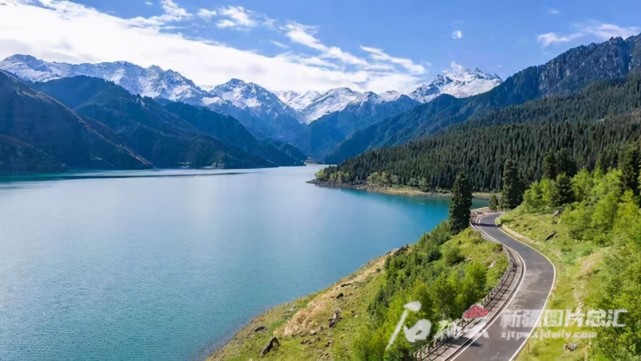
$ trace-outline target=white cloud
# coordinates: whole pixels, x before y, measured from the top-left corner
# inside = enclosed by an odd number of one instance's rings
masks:
[[[289,22],[284,28],[285,34],[291,41],[308,47],[314,49],[324,51],[327,47],[320,42],[313,34],[316,32],[315,28],[308,26],[303,25],[295,22]]]
[[[209,19],[216,16],[217,15],[217,11],[215,10],[211,10],[202,8],[197,12],[198,17],[205,19]]]
[[[164,15],[174,21],[179,21],[184,20],[191,17],[193,15],[189,13],[185,9],[178,6],[178,4],[171,0],[161,0],[161,5],[165,13]]]
[[[227,28],[233,28],[237,26],[237,24],[231,20],[227,19],[222,19],[224,20],[219,20],[216,24],[216,26],[222,29]]]
[[[229,6],[218,9],[221,15],[228,18],[217,22],[217,26],[220,28],[229,28],[244,29],[251,28],[255,27],[259,25],[258,21],[254,19],[253,12],[250,11],[241,6]]]
[[[547,47],[553,44],[558,44],[570,42],[583,36],[583,34],[577,33],[566,35],[560,35],[552,32],[548,33],[541,34],[537,36],[537,40],[545,47]]]
[[[327,46],[314,36],[315,28],[294,22],[289,22],[284,28],[285,34],[292,42],[300,44],[312,49],[320,51],[322,58],[332,58],[351,65],[359,65],[363,66],[368,65],[367,61],[342,50],[340,48],[333,46]]]
[[[278,55],[277,57],[295,63],[324,68],[328,69],[339,70],[340,66],[332,62],[328,61],[316,56],[307,56],[290,52],[289,52]]]
[[[153,6],[155,4],[151,1],[145,1],[145,4],[149,6]]]
[[[592,25],[586,26],[583,31],[596,37],[600,40],[605,40],[609,39],[613,37],[618,37],[627,38],[631,36],[639,34],[641,32],[641,28],[636,26],[632,27],[622,27],[617,25],[604,23],[592,23]]]
[[[127,61],[144,66],[156,65],[177,71],[204,87],[208,87],[226,82],[231,78],[238,78],[258,83],[272,90],[323,91],[330,88],[346,86],[358,90],[383,91],[393,89],[404,91],[409,90],[423,79],[415,75],[420,68],[407,59],[393,57],[380,50],[379,59],[358,57],[337,47],[325,45],[310,32],[308,27],[294,27],[290,29],[274,28],[280,32],[284,32],[292,41],[304,45],[318,54],[311,55],[289,53],[271,57],[217,43],[215,39],[203,40],[188,39],[184,35],[168,32],[166,24],[195,17],[171,0],[159,2],[163,7],[163,14],[149,18],[123,19],[77,3],[55,0],[40,0],[41,6],[20,5],[3,7],[0,16],[0,59],[15,54],[29,54],[49,61],[80,62]],[[245,20],[225,18],[235,23],[253,24],[252,19],[257,22],[266,21],[258,14]],[[216,8],[217,17],[223,14]]]
[[[452,39],[457,40],[462,38],[463,36],[463,32],[460,30],[454,30],[450,35]]]
[[[285,44],[275,40],[272,40],[269,42],[276,46],[283,49],[287,49],[291,48],[289,46]]]
[[[171,0],[160,0],[160,3],[163,10],[163,14],[158,16],[148,17],[150,18],[137,17],[131,20],[136,26],[163,26],[169,23],[179,22],[184,21],[194,16],[185,9],[181,7],[175,2]],[[51,0],[40,0],[41,4],[50,8],[58,10],[62,7],[77,7],[83,12],[82,6],[69,1]]]
[[[587,23],[575,25],[576,31],[568,34],[560,34],[552,32],[541,34],[537,36],[538,42],[544,47],[571,42],[578,39],[589,37],[599,41],[604,41],[614,37],[619,37],[626,38],[637,34],[641,32],[641,28],[636,26],[628,27],[624,27],[617,25],[592,21]]]
[[[559,15],[561,14],[560,10],[559,10],[555,8],[551,8],[547,10],[548,14],[553,15]]]
[[[443,71],[447,74],[450,73],[458,73],[465,72],[466,70],[465,66],[454,61],[451,61],[450,63],[451,71],[447,70]]]
[[[373,59],[391,63],[399,65],[413,74],[419,75],[423,74],[427,71],[424,66],[419,64],[415,64],[411,59],[405,58],[400,58],[391,56],[386,53],[381,49],[371,47],[361,46],[361,50],[368,52]]]

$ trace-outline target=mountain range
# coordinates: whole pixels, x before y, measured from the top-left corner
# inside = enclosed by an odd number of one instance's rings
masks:
[[[331,89],[325,92],[310,91],[301,94],[291,91],[274,93],[254,83],[233,79],[210,90],[206,90],[198,86],[191,80],[172,70],[164,70],[156,66],[146,68],[123,61],[92,64],[73,64],[44,61],[28,55],[14,55],[0,62],[0,68],[30,82],[40,82],[77,76],[86,76],[104,79],[122,87],[133,94],[151,98],[168,100],[206,107],[215,112],[232,116],[243,124],[254,137],[292,144],[316,159],[321,160],[355,132],[384,119],[406,111],[441,94],[451,94],[455,96],[466,96],[487,90],[501,82],[497,76],[486,74],[477,69],[469,70],[459,66],[430,82],[422,85],[413,92],[406,95],[393,91],[377,94],[369,92],[362,93],[346,88]]]
[[[459,172],[464,171],[475,190],[492,191],[502,188],[502,170],[507,159],[511,159],[519,165],[522,178],[529,182],[542,178],[550,169],[543,160],[553,158],[556,165],[552,172],[572,174],[583,168],[590,170],[598,168],[604,171],[620,166],[628,160],[629,164],[636,164],[628,157],[629,149],[637,149],[641,136],[641,71],[633,68],[626,77],[593,82],[574,94],[568,95],[553,95],[473,116],[466,121],[449,126],[446,131],[440,131],[401,145],[371,150],[349,159],[337,166],[328,168],[322,173],[321,180],[338,183],[344,182],[363,185],[373,180],[420,188],[426,191],[451,189]],[[381,178],[383,171],[387,176]]]
[[[14,76],[0,71],[0,147],[3,151],[0,161],[0,174],[59,172],[69,167],[83,169],[139,169],[151,167],[151,163],[136,154],[112,131],[98,122],[80,117],[56,100],[30,88]]]
[[[334,153],[327,156],[326,161],[332,163],[338,163],[372,149],[397,145],[441,131],[454,124],[464,122],[471,118],[540,98],[552,96],[565,96],[577,93],[591,83],[625,78],[630,72],[641,69],[641,34],[624,40],[618,37],[602,43],[581,46],[571,49],[542,65],[530,67],[518,72],[487,92],[464,98],[459,98],[444,94],[427,103],[420,105],[394,117],[388,118],[356,132],[348,139],[340,144]]]
[[[502,80],[498,75],[485,73],[479,69],[469,70],[455,63],[451,63],[452,71],[446,71],[443,75],[439,74],[433,81],[422,85],[408,95],[413,99],[421,103],[427,103],[442,94],[448,94],[458,98],[463,98],[486,92],[501,84]]]
[[[573,95],[595,82],[622,79],[641,67],[641,35],[625,39],[613,38],[606,42],[573,48],[542,65],[529,67],[502,81],[497,76],[457,66],[407,95],[392,91],[379,94],[338,87],[325,92],[272,92],[254,83],[235,79],[206,91],[176,72],[153,66],[146,68],[125,62],[90,64],[71,64],[47,62],[26,55],[15,55],[0,62],[0,69],[7,71],[1,77],[3,110],[0,133],[1,149],[14,157],[3,159],[2,167],[22,171],[16,159],[33,159],[26,168],[42,171],[46,162],[52,170],[66,168],[84,168],[199,167],[251,167],[301,164],[306,157],[336,163],[373,149],[398,145],[448,129],[452,125],[541,98]],[[62,138],[74,137],[73,145],[64,146]]]
[[[302,165],[307,156],[282,144],[254,138],[235,118],[214,112],[208,109],[170,101],[156,101],[150,98],[132,94],[123,88],[111,82],[87,76],[78,76],[35,83],[28,83],[0,70],[0,147],[3,151],[0,161],[0,174],[11,174],[56,172],[67,169],[128,169],[193,167],[242,168]]]

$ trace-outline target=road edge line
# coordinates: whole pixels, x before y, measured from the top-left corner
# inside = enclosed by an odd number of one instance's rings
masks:
[[[513,251],[520,260],[523,270],[523,271],[516,287],[508,299],[494,316],[483,328],[476,337],[467,341],[465,346],[462,347],[449,357],[445,359],[447,361],[456,359],[464,351],[472,345],[476,340],[482,336],[484,332],[496,322],[515,297],[521,287],[527,271],[527,266],[524,260],[518,252],[512,248],[502,243],[485,231],[479,226],[477,229],[483,234],[487,236],[490,240],[507,248]],[[513,237],[507,235],[511,238]]]
[[[556,284],[556,277],[557,273],[556,268],[553,262],[544,254],[535,248],[524,242],[514,237],[508,233],[504,230],[502,224],[496,227],[503,233],[509,237],[526,246],[543,256],[552,266],[553,270],[553,278],[552,283],[541,312],[537,318],[535,325],[530,332],[527,337],[521,345],[509,360],[510,361],[514,360],[519,354],[523,349],[527,343],[530,339],[532,335],[539,326],[539,322],[542,316],[546,309],[551,296],[551,294]],[[526,237],[508,227],[506,228],[515,233],[520,237],[524,238]],[[498,220],[502,215],[496,218]]]

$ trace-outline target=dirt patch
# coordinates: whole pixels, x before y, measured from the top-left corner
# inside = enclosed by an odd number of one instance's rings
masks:
[[[280,329],[276,331],[276,334],[280,334],[286,337],[314,334],[328,328],[328,321],[335,312],[340,309],[340,303],[345,297],[349,297],[349,289],[359,287],[359,284],[363,282],[372,275],[381,271],[384,265],[385,256],[368,264],[365,268],[353,275],[335,284],[325,291],[320,293],[315,297],[303,308],[296,312],[292,318]]]

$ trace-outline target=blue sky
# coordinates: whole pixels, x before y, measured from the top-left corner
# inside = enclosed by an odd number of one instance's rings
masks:
[[[603,41],[612,36],[628,36],[641,32],[641,2],[629,0],[601,1],[437,1],[415,0],[382,1],[343,0],[303,1],[266,0],[228,1],[196,0],[88,0],[71,2],[52,0],[1,0],[9,5],[0,8],[0,57],[13,52],[30,53],[48,60],[78,62],[126,60],[145,66],[156,64],[185,74],[201,85],[212,86],[233,77],[255,82],[274,90],[323,90],[337,86],[348,86],[362,90],[407,90],[449,69],[455,63],[497,74],[504,78],[528,66],[544,63],[560,53],[577,45]],[[93,34],[97,44],[90,44]]]

